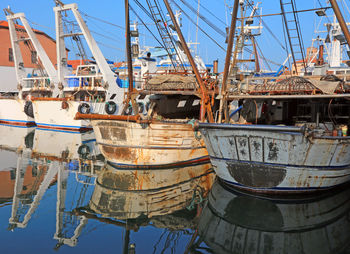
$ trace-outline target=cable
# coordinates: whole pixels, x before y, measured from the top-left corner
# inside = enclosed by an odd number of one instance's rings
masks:
[[[181,7],[174,1],[176,0],[171,0],[171,2],[175,5],[177,5],[175,6],[181,10],[179,11],[182,11],[185,16],[194,24],[198,27],[198,29],[202,32],[211,40],[221,49],[224,51],[226,51],[226,49],[221,46],[218,42],[202,29],[201,27],[197,26],[197,23],[192,19],[191,18],[187,13],[183,11]]]
[[[184,0],[180,0],[181,2],[195,14],[199,16],[201,19],[203,21],[208,25],[215,31],[224,37],[226,37],[226,33],[223,31],[218,27],[207,19],[202,15],[198,13],[199,12],[188,3]],[[177,6],[179,5],[177,4],[176,4]],[[172,2],[174,2],[173,0]]]
[[[132,6],[129,5],[130,10],[131,10],[142,23],[145,27],[150,33],[153,37],[164,50],[164,46],[163,45],[157,38],[153,33],[144,22],[137,13],[132,7]],[[138,0],[133,0],[136,1]]]
[[[226,26],[227,24],[219,18],[208,9],[206,7],[201,4],[200,3],[200,7],[204,9],[205,10],[220,22]],[[198,1],[196,0],[192,0],[196,2]]]

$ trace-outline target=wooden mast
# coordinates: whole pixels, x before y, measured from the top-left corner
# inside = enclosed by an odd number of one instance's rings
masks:
[[[232,53],[234,36],[236,28],[236,23],[238,10],[239,0],[235,0],[232,15],[230,30],[229,34],[228,43],[226,54],[224,71],[221,91],[221,95],[219,113],[219,117],[218,122],[221,123],[222,119],[222,114],[223,108],[226,103],[226,97],[227,83],[228,75]]]
[[[206,88],[191,54],[183,35],[174,15],[169,3],[168,0],[164,0],[164,3],[172,20],[173,24],[181,42],[181,44],[190,63],[196,77],[197,83],[199,84],[201,92],[201,109],[200,120],[203,121],[205,120],[205,113],[207,113],[208,119],[209,122],[213,122],[213,116],[209,98]]]
[[[350,46],[350,33],[347,26],[343,16],[340,10],[336,0],[330,0],[331,5],[338,21],[344,35],[349,46]]]
[[[126,101],[123,112],[128,108],[129,104],[130,100],[131,101],[132,107],[135,114],[138,114],[138,108],[135,100],[136,96],[133,92],[134,92],[133,81],[133,69],[132,62],[131,49],[130,28],[129,7],[129,1],[125,0],[125,17],[126,37],[126,46],[127,58],[128,78],[128,83],[129,83],[127,100]]]

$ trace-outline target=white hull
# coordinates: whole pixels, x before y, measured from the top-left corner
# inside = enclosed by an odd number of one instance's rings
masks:
[[[208,154],[203,141],[195,137],[192,125],[185,123],[163,122],[154,122],[146,125],[133,122],[122,121],[112,120],[114,121],[104,120],[92,120],[92,123],[98,144],[102,153],[109,162],[118,167],[163,167],[180,166],[209,160]]]
[[[11,124],[16,125],[31,126],[35,125],[34,118],[27,116],[24,111],[25,102],[27,102],[25,100],[12,98],[0,98],[0,123]]]
[[[36,125],[41,128],[58,129],[76,131],[80,131],[93,129],[92,128],[89,120],[74,120],[75,116],[78,111],[78,108],[81,103],[85,103],[89,104],[91,109],[91,113],[98,113],[103,112],[105,103],[95,103],[80,101],[67,101],[69,107],[65,109],[62,108],[62,101],[48,100],[34,100],[33,102]]]
[[[212,164],[218,176],[228,183],[236,187],[258,192],[302,192],[326,189],[342,184],[350,180],[350,137],[319,137],[307,136],[290,128],[286,126],[284,131],[276,131],[280,127],[269,126],[265,129],[256,129],[261,127],[232,125],[212,125],[207,129],[204,123],[200,129],[205,140]]]

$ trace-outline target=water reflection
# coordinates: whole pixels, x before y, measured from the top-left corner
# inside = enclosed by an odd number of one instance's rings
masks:
[[[12,142],[10,138],[1,140],[0,147],[0,157],[2,156],[4,163],[0,171],[0,197],[10,210],[7,218],[9,231],[5,233],[0,230],[0,235],[4,240],[10,233],[13,239],[20,236],[16,241],[21,242],[26,239],[35,240],[35,236],[40,232],[40,243],[47,242],[48,245],[44,252],[55,250],[60,251],[69,247],[84,249],[86,245],[96,245],[96,243],[79,244],[81,237],[93,233],[99,228],[108,225],[119,230],[120,250],[132,252],[144,253],[144,241],[139,238],[148,239],[148,251],[159,252],[182,253],[197,224],[202,205],[213,183],[214,175],[211,165],[207,163],[199,164],[183,168],[176,167],[167,169],[151,170],[137,170],[117,169],[105,162],[98,149],[92,133],[71,133],[13,127],[10,132],[16,137]],[[1,251],[11,250],[10,245],[4,244]],[[22,252],[34,248],[37,244],[31,244],[29,248],[24,247]],[[4,133],[10,131],[7,126],[2,129],[0,125],[0,131]],[[107,230],[101,233],[104,238],[108,236]],[[0,222],[3,215],[0,204]]]
[[[205,242],[212,253],[342,253],[350,247],[350,189],[346,188],[332,195],[294,200],[271,200],[254,197],[226,190],[220,183],[216,182],[213,186],[208,199],[208,204],[204,209],[200,219],[198,231],[200,236],[198,240],[191,248],[196,249],[201,249],[201,242]]]
[[[127,236],[130,230],[137,232],[141,227],[150,226],[165,229],[162,238],[167,239],[166,243],[162,246],[153,246],[160,248],[159,252],[164,252],[167,248],[175,250],[177,247],[179,237],[183,234],[189,234],[188,229],[194,229],[196,225],[196,218],[199,211],[196,210],[208,194],[214,179],[214,174],[210,163],[205,163],[181,168],[177,168],[154,170],[133,170],[117,169],[107,164],[104,170],[101,171],[97,178],[96,184],[89,206],[76,209],[77,213],[93,218],[102,222],[124,227],[126,230],[126,236],[124,246],[124,252],[136,245]],[[161,238],[157,242],[161,242]]]
[[[17,228],[26,228],[40,205],[41,201],[50,187],[56,185],[57,191],[56,218],[56,231],[53,238],[57,241],[56,249],[64,244],[74,247],[82,230],[88,219],[78,217],[72,214],[73,209],[89,202],[94,185],[97,172],[104,168],[104,159],[98,149],[92,132],[88,133],[78,133],[60,132],[5,126],[0,126],[0,133],[9,132],[14,138],[0,139],[0,155],[5,164],[0,170],[0,179],[1,183],[0,194],[1,199],[8,202],[12,200],[11,214],[8,229],[13,231]],[[75,192],[69,195],[70,206],[66,201],[68,182],[68,175],[74,175]],[[68,228],[73,229],[72,236],[66,236],[71,233]],[[90,194],[86,194],[90,188]]]

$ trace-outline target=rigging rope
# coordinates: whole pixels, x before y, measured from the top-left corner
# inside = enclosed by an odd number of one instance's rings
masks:
[[[224,51],[226,51],[226,49],[224,48],[213,38],[200,27],[197,24],[187,13],[183,11],[181,7],[174,1],[176,0],[171,0],[172,3],[183,12],[183,13],[192,23],[196,25],[197,28],[198,26],[198,29],[202,32],[211,40],[221,49]]]
[[[153,37],[164,50],[164,46],[163,45],[157,38],[153,33],[144,22],[137,13],[132,7],[132,6],[129,5],[130,10],[134,13],[136,17],[140,20],[145,27],[150,33]],[[136,2],[136,1],[138,2],[137,0],[133,0]]]

